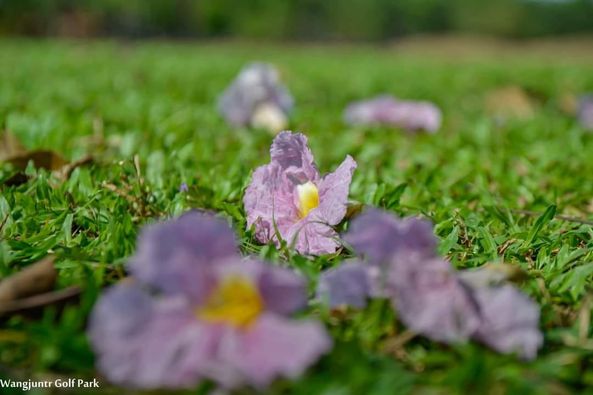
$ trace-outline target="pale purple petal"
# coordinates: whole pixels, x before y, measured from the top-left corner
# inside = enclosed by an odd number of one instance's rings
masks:
[[[212,215],[195,212],[189,212],[181,217],[145,227],[140,234],[136,253],[130,260],[129,269],[133,276],[145,284],[150,285],[164,292],[171,294],[184,294],[195,299],[201,298],[208,289],[208,270],[218,262],[238,255],[237,243],[233,231],[225,221]]]
[[[334,253],[341,245],[339,236],[334,229],[315,217],[315,209],[307,217],[291,226],[285,233],[285,239],[289,246],[293,246],[296,251],[302,254],[320,255]]]
[[[319,178],[319,173],[315,164],[313,156],[308,146],[307,137],[300,133],[293,133],[289,131],[283,131],[277,135],[273,142],[270,150],[271,162],[277,164],[284,170],[289,172],[288,176],[297,184],[303,183],[309,181],[316,182]]]
[[[579,100],[578,114],[577,114],[580,125],[585,129],[589,130],[593,130],[593,95],[583,95]]]
[[[201,377],[198,371],[198,360],[205,354],[199,351],[203,346],[200,326],[193,315],[189,305],[182,299],[169,298],[163,301],[156,301],[137,286],[123,283],[109,290],[100,298],[90,318],[89,329],[90,340],[96,353],[98,369],[112,382],[119,385],[139,388],[188,387],[195,385]]]
[[[401,219],[390,213],[376,209],[368,209],[352,221],[344,239],[354,248],[356,252],[365,256],[371,264],[381,264],[389,261],[391,256],[407,250],[428,258],[436,256],[437,239],[433,232],[431,222],[417,218],[407,218]]]
[[[282,315],[287,315],[303,308],[307,305],[307,300],[306,281],[291,270],[266,265],[266,270],[259,276],[259,288],[267,310]]]
[[[317,292],[317,298],[328,304],[330,308],[334,308],[342,306],[350,306],[358,308],[362,308],[366,306],[367,300],[371,295],[371,281],[369,271],[370,266],[364,264],[359,262],[350,262],[329,270],[320,274]]]
[[[347,210],[348,195],[353,173],[357,166],[353,158],[349,154],[336,171],[325,175],[319,184],[319,194],[320,204],[318,208],[318,216],[324,220],[328,225],[337,225],[343,220]]]
[[[266,243],[274,239],[276,235],[276,228],[287,223],[291,225],[298,216],[298,210],[294,205],[292,192],[285,191],[284,181],[281,168],[277,165],[273,164],[258,167],[252,176],[252,180],[245,193],[243,201],[247,217],[247,228],[255,226],[255,236],[261,243]]]
[[[286,88],[280,84],[278,72],[272,65],[261,63],[253,63],[244,68],[233,82],[221,96],[218,103],[218,107],[219,111],[230,124],[237,126],[247,126],[251,121],[255,112],[260,106],[268,104],[272,105],[280,109],[287,115],[292,109],[293,105],[293,99]]]
[[[396,308],[402,321],[412,330],[435,340],[450,343],[465,341],[479,327],[480,319],[476,304],[465,285],[459,280],[448,262],[435,258],[430,260],[426,260],[420,256],[412,254],[400,254],[394,258],[391,269],[388,274],[389,291],[393,297]]]
[[[544,340],[539,329],[539,319],[540,315],[539,306],[513,286],[508,285],[474,288],[474,296],[478,303],[481,317],[481,322],[474,337],[495,350],[502,353],[517,353],[522,359],[534,359]]]
[[[393,126],[403,128],[411,131],[424,130],[435,133],[440,127],[442,115],[440,109],[432,103],[423,101],[407,101],[399,100],[391,96],[384,95],[368,100],[355,102],[351,104],[345,109],[344,116],[345,121],[349,124],[356,125],[371,125],[376,124]]]
[[[293,321],[270,314],[265,314],[248,331],[238,332],[236,339],[227,338],[227,344],[221,345],[220,356],[229,366],[233,366],[243,373],[246,381],[259,388],[266,386],[273,380],[280,377],[293,379],[299,377],[309,367],[331,348],[332,342],[326,331],[320,323],[311,320]]]

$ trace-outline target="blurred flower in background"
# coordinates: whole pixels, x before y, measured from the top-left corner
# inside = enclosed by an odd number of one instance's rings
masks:
[[[222,95],[219,100],[218,107],[220,112],[229,124],[236,126],[249,126],[266,129],[276,134],[288,126],[288,115],[292,109],[294,101],[287,89],[280,82],[279,73],[272,65],[263,63],[254,63],[245,67]]]
[[[344,111],[344,120],[351,125],[382,125],[396,127],[412,131],[426,131],[432,133],[437,132],[440,127],[442,115],[440,109],[432,103],[421,101],[406,101],[398,99],[388,95],[382,95],[371,99],[355,102],[350,104]]]
[[[585,129],[593,131],[593,94],[587,94],[589,95],[584,95],[580,97],[579,101],[578,110],[578,114],[577,114],[580,125]]]

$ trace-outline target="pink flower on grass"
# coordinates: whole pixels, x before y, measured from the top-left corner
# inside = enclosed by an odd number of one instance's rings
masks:
[[[246,66],[221,96],[218,103],[219,111],[228,123],[234,126],[250,126],[264,128],[276,133],[285,128],[288,122],[288,116],[294,105],[294,101],[288,90],[281,83],[278,71],[273,65],[262,63],[253,63]]]
[[[391,214],[374,209],[366,212],[353,220],[345,239],[366,261],[366,267],[361,263],[344,265],[321,274],[318,292],[332,308],[345,304],[363,308],[366,297],[385,297],[391,300],[400,318],[410,329],[431,339],[447,343],[461,342],[471,338],[481,342],[501,353],[515,353],[523,359],[533,359],[542,343],[542,336],[539,330],[539,306],[513,286],[505,283],[497,270],[455,271],[450,263],[436,256],[436,240],[428,223],[418,219],[399,219]]]
[[[280,238],[300,253],[318,255],[335,252],[340,246],[339,238],[333,227],[342,221],[346,213],[349,188],[356,163],[349,155],[335,171],[322,177],[317,170],[312,154],[307,144],[307,139],[303,134],[284,131],[275,138],[270,150],[271,162],[256,169],[252,176],[252,180],[245,193],[244,200],[248,228],[254,226],[256,238],[263,243],[273,242],[280,246]]]
[[[440,109],[435,105],[429,102],[419,101],[410,101],[400,100],[388,95],[382,95],[371,99],[351,103],[344,111],[344,118],[347,123],[351,125],[384,125],[402,128],[411,131],[424,130],[431,133],[437,132],[440,127],[442,115]]]
[[[577,118],[582,128],[586,130],[593,131],[593,94],[583,95],[580,99],[579,97]]]
[[[293,272],[252,260],[243,260],[236,252],[232,231],[222,220],[192,212],[179,218],[149,227],[141,233],[138,251],[130,267],[132,279],[111,287],[98,301],[90,318],[89,336],[97,357],[98,369],[112,382],[119,385],[138,388],[189,388],[206,379],[213,380],[226,389],[248,384],[261,389],[278,377],[296,378],[331,347],[331,341],[321,324],[313,320],[290,320],[289,315],[306,305],[305,282]]]

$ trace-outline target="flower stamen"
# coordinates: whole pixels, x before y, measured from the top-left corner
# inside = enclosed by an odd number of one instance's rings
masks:
[[[299,206],[299,214],[301,218],[306,217],[309,213],[312,210],[319,206],[319,196],[318,189],[314,183],[310,181],[306,182],[297,186],[297,191]]]

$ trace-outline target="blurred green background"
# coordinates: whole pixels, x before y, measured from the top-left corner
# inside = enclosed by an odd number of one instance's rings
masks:
[[[466,33],[494,35],[508,37],[526,37],[593,32],[593,0],[498,0],[485,2],[473,0],[289,0],[104,0],[0,0],[0,35],[67,36],[85,37],[104,36],[143,37],[177,37],[208,38],[231,37],[302,40],[346,40],[381,41],[418,33]]]

